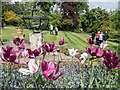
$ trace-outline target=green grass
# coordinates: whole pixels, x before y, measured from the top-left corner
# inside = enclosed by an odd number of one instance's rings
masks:
[[[55,35],[50,35],[50,31],[42,31],[44,39],[44,41],[48,42],[46,43],[56,42],[54,43],[58,45],[59,40],[63,38],[66,39],[64,40],[69,42],[64,45],[65,46],[71,48],[73,48],[83,50],[85,51],[86,50],[85,47],[90,47],[90,44],[88,44],[87,40],[90,36],[90,35],[83,33],[78,33],[67,31],[59,31],[57,36]],[[5,27],[2,31],[2,40],[6,39],[11,40],[12,40],[17,33],[16,28],[17,30],[17,27],[9,26]],[[115,52],[117,51],[117,49],[118,43],[108,41],[108,47],[105,48],[108,49],[109,49]],[[24,35],[25,33],[25,38],[28,39],[29,39],[29,33],[30,33],[32,32],[27,29],[24,29],[23,32]],[[97,47],[97,45],[94,46]]]
[[[13,26],[15,27],[11,26],[6,26],[8,27],[4,27],[4,29],[2,31],[2,40],[8,39],[6,40],[12,40],[15,36],[17,34],[17,30],[16,30],[18,27]],[[26,36],[26,38],[29,38],[29,33],[32,32],[27,29],[24,29],[23,32]]]

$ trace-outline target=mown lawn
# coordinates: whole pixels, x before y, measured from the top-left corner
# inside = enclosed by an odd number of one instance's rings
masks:
[[[78,33],[67,31],[69,32],[65,31],[59,31],[58,35],[57,36],[55,35],[50,35],[50,31],[42,31],[44,39],[44,41],[49,42],[47,43],[56,42],[54,43],[58,45],[59,40],[63,38],[66,39],[64,40],[69,42],[63,46],[69,47],[72,48],[74,48],[84,50],[86,50],[85,47],[90,47],[90,46],[87,41],[87,39],[91,36],[85,33]],[[17,30],[17,27],[9,26],[5,27],[2,31],[2,40],[8,39],[6,40],[12,40],[15,36],[17,33],[16,28]],[[117,49],[118,43],[113,42],[109,42],[108,40],[108,47],[105,48],[108,49],[109,49],[115,52],[117,52]],[[23,32],[25,35],[25,39],[28,39],[29,37],[29,33],[30,33],[32,32],[27,29],[24,29]]]

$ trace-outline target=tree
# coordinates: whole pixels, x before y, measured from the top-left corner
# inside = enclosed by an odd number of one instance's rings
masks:
[[[97,32],[98,30],[102,31],[111,30],[111,22],[109,13],[106,12],[104,8],[102,11],[102,9],[98,7],[98,8],[93,9],[87,12],[85,16],[86,16],[86,18],[89,22],[88,27],[90,28],[88,29],[90,32],[93,31]]]
[[[62,28],[61,23],[62,16],[58,10],[54,10],[56,11],[52,14],[48,15],[49,20],[49,24],[53,24],[51,25],[56,26],[59,28]]]
[[[79,8],[78,8],[78,2],[63,2],[61,6],[61,13],[62,13],[62,22],[66,22],[66,19],[67,21],[71,21],[72,20],[72,23],[71,24],[73,23],[73,26],[71,27],[69,23],[68,24],[67,23],[62,23],[63,27],[66,27],[65,29],[67,30],[68,28],[67,27],[69,27],[69,29],[72,29],[73,30],[73,29],[76,29],[77,25],[79,24],[79,21],[78,22],[79,14],[78,14]],[[66,26],[68,26],[66,27]],[[65,21],[64,21],[65,20]]]
[[[2,14],[4,14],[4,18],[7,24],[14,24],[18,22],[18,18],[15,13],[11,10],[12,11],[6,11]]]
[[[116,30],[120,30],[120,15],[119,17],[120,11],[118,10],[114,10],[116,11],[111,11],[110,16],[111,14],[112,27],[113,28]]]
[[[78,31],[84,31],[82,30],[86,31],[87,27],[88,29],[89,20],[87,20],[85,15],[87,15],[85,14],[89,11],[89,7],[87,2],[79,2],[78,6],[79,10],[79,20],[78,18],[79,23],[78,27]]]

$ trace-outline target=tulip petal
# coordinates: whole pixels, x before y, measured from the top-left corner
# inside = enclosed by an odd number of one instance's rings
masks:
[[[29,71],[36,72],[38,69],[38,67],[35,63],[35,59],[30,59],[29,63],[28,64],[28,68],[31,70]]]
[[[91,53],[89,52],[91,52],[90,48],[86,48],[86,52],[90,55]]]
[[[48,70],[52,69],[55,70],[55,65],[53,61],[51,60],[48,65]]]
[[[53,79],[50,77],[53,77],[54,69],[49,69],[51,70],[46,70],[43,72],[44,76],[48,79]]]
[[[91,46],[90,48],[91,52],[95,52],[95,46]]]
[[[18,54],[16,58],[17,60],[19,58],[22,53],[23,49],[21,49]]]
[[[61,74],[53,78],[53,80],[55,80],[59,77],[65,73],[63,71]]]
[[[9,58],[9,62],[14,62],[16,59],[16,55],[11,55]]]
[[[104,62],[100,60],[98,61],[105,66],[106,66]]]
[[[25,47],[23,43],[20,47],[19,45],[19,49],[25,49]]]
[[[59,69],[59,65],[61,61],[58,61],[55,71],[55,75],[58,73]]]
[[[120,69],[120,66],[116,65],[118,66],[115,67]]]
[[[44,59],[42,62],[42,72],[43,72],[48,69],[47,63]]]
[[[6,50],[3,46],[2,48],[5,53],[6,51]]]
[[[20,44],[23,44],[25,40],[23,38],[20,42]]]
[[[31,71],[23,68],[21,68],[17,71],[24,74],[22,75],[27,75],[31,74]]]
[[[101,56],[102,58],[102,50],[99,46],[96,50],[96,56],[100,58]]]
[[[45,42],[45,50],[49,52],[49,44]]]
[[[15,64],[22,64],[27,66],[29,65],[25,62],[20,62],[14,61]]]
[[[55,43],[53,41],[50,47],[50,52],[52,52],[55,48]]]

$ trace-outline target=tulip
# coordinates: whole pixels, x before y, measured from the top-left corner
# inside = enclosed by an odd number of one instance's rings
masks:
[[[30,59],[29,64],[28,62],[28,67],[29,69],[24,68],[20,68],[18,71],[22,73],[24,74],[22,75],[27,75],[32,74],[38,71],[39,64],[39,60],[38,60],[36,65],[35,63],[35,59]]]
[[[53,54],[53,56],[57,56],[58,54],[57,50],[56,50],[52,52]]]
[[[55,76],[58,72],[59,71],[59,67],[60,61],[58,62],[56,67],[55,69],[55,65],[53,61],[51,60],[47,66],[47,63],[44,59],[42,62],[42,71],[46,79],[51,80],[55,80],[59,77],[65,73],[63,71],[60,75],[56,76]]]
[[[59,41],[59,45],[65,45],[63,44],[68,43],[64,41],[64,38],[63,38]]]
[[[50,44],[45,42],[45,50],[48,52],[52,52],[55,48],[55,43],[53,42]]]
[[[1,47],[0,50],[0,55],[3,54],[3,51]]]
[[[102,43],[101,42],[100,47],[102,50],[107,46],[108,46],[108,44],[104,44]]]
[[[23,44],[25,40],[24,39],[20,40],[19,36],[18,38],[14,38],[13,41],[14,44],[18,46]]]
[[[90,48],[86,48],[87,53],[92,56],[95,56],[99,58],[102,57],[102,49],[99,47],[98,46],[96,50],[95,47],[96,46],[91,46]]]
[[[73,48],[71,49],[67,49],[69,50],[69,54],[73,57],[78,54],[80,53],[77,53],[78,49],[73,50],[75,49]]]
[[[23,43],[20,47],[19,45],[19,51],[21,49],[25,49],[25,47]]]
[[[83,55],[82,53],[80,59],[84,59],[80,62],[83,63],[87,60],[88,56],[88,54],[84,52]]]
[[[0,66],[2,61],[1,57],[0,56]]]
[[[9,62],[12,63],[12,62],[16,64],[24,64],[24,65],[27,65],[27,63],[24,62],[18,62],[14,60],[18,59],[20,55],[22,54],[22,49],[18,52],[18,55],[16,55],[16,51],[13,50],[13,47],[10,47],[10,46],[6,46],[6,49],[2,47],[3,50],[3,57],[0,55],[1,58],[3,62],[4,61],[4,62]],[[4,57],[4,58],[3,58]]]
[[[116,56],[116,52],[112,53],[114,52],[110,50],[103,50],[103,57],[107,55],[109,53],[112,57],[115,56]]]
[[[29,50],[31,49],[27,49],[27,50],[29,54],[29,58],[33,59],[34,58],[37,56],[39,56],[41,52],[41,47],[38,47],[40,48],[34,50],[34,51]]]
[[[22,55],[25,59],[29,54],[27,50],[26,50],[25,49],[22,53]]]
[[[90,36],[88,40],[87,38],[88,43],[90,44],[94,44],[95,43],[95,39],[94,42]]]
[[[120,66],[118,64],[120,61],[119,59],[118,61],[118,56],[115,56],[111,57],[113,56],[109,53],[108,52],[104,58],[104,61],[102,61],[100,60],[99,62],[104,65],[104,66],[110,68],[108,69],[116,68],[120,68]]]

